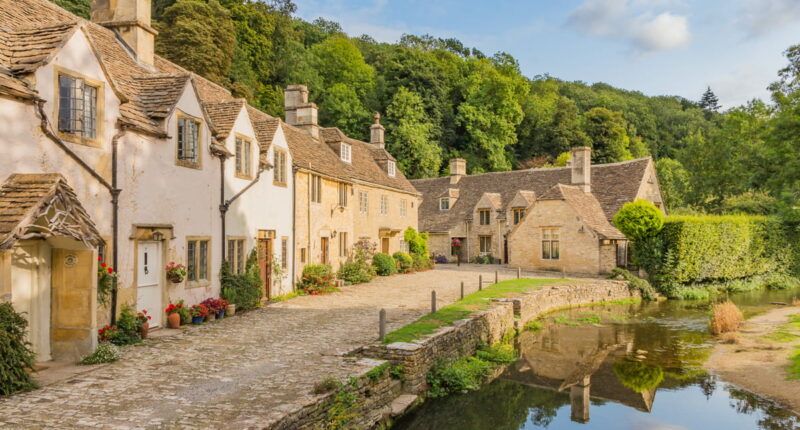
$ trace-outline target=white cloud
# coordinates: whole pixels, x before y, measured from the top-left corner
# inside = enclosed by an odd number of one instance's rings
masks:
[[[654,52],[674,49],[687,45],[691,38],[691,34],[687,17],[669,12],[653,13],[657,9],[668,7],[679,7],[683,4],[672,0],[588,0],[571,12],[567,24],[589,35],[619,39],[629,43],[635,51],[642,53]]]
[[[800,22],[800,1],[796,0],[743,0],[743,4],[739,11],[739,18],[737,24],[740,25],[749,37],[757,37],[779,28],[796,22]]]

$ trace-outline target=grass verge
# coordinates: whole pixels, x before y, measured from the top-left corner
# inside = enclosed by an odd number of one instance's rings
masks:
[[[482,290],[466,296],[462,299],[440,309],[436,313],[425,315],[413,323],[401,328],[386,335],[383,343],[404,342],[410,342],[435,332],[438,328],[450,325],[456,321],[466,318],[473,313],[488,309],[491,304],[491,299],[511,297],[525,293],[549,284],[566,281],[568,279],[535,279],[524,278],[514,280],[504,281],[488,286]]]

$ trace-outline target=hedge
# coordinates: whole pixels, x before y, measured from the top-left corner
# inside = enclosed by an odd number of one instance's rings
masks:
[[[31,349],[31,344],[25,340],[25,331],[28,323],[24,316],[14,310],[11,303],[0,303],[0,397],[20,391],[30,390],[38,387],[28,372],[32,371],[35,359],[35,355]]]
[[[779,273],[787,274],[793,270],[793,245],[788,239],[786,228],[775,218],[759,216],[734,215],[730,216],[668,216],[663,228],[656,236],[633,243],[633,257],[636,263],[648,272],[655,285],[680,285],[710,283],[723,283],[738,279],[749,278],[761,275]]]
[[[383,253],[378,253],[373,256],[373,260],[372,264],[376,271],[379,276],[388,276],[392,275],[396,272],[397,268],[396,263],[393,257],[387,254]]]

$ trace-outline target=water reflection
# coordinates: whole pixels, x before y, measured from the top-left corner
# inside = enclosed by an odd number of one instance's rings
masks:
[[[658,428],[681,429],[800,429],[800,421],[795,413],[761,397],[719,381],[704,372],[701,366],[710,353],[711,345],[705,331],[707,303],[670,302],[659,304],[620,306],[605,306],[567,311],[551,316],[548,325],[540,332],[525,332],[515,341],[521,358],[506,369],[499,379],[476,392],[429,401],[395,428],[424,430],[431,429],[574,429],[637,429]]]

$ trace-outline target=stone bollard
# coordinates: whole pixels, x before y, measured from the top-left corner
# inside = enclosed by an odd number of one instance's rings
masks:
[[[517,279],[520,279],[521,277],[521,267],[518,267],[517,270]]]
[[[481,291],[482,289],[482,275],[479,275],[479,286],[478,290]]]
[[[437,310],[436,292],[434,289],[431,294],[431,312],[432,314],[436,312]]]
[[[462,281],[460,285],[460,298],[463,299],[464,297],[464,282]]]
[[[386,333],[386,311],[385,309],[381,309],[379,313],[379,340],[383,341],[385,339]]]
[[[499,282],[499,272],[497,269],[495,272],[495,284]]]

